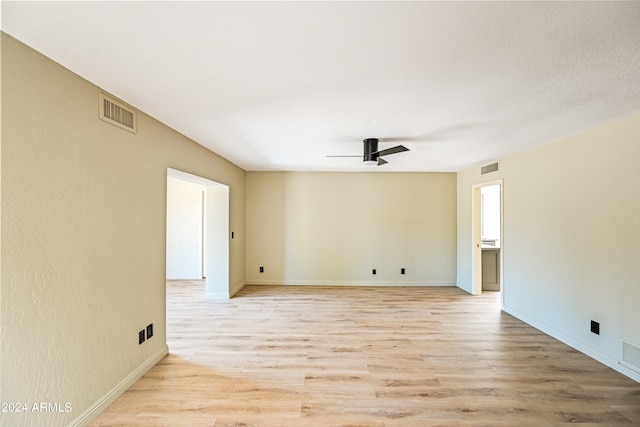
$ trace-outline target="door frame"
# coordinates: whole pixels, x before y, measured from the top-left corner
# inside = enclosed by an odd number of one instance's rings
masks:
[[[504,229],[504,178],[494,180],[472,185],[472,229],[471,248],[472,254],[471,258],[472,268],[472,295],[482,295],[482,258],[481,235],[481,219],[482,215],[481,192],[481,188],[496,185],[500,185],[500,241],[499,264],[499,281],[501,296],[501,308],[504,304],[505,283],[504,278],[504,250],[505,246]]]
[[[190,182],[199,185],[204,189],[203,226],[204,239],[202,243],[204,250],[205,299],[230,299],[230,240],[230,225],[229,186],[191,173],[167,167],[167,176]]]

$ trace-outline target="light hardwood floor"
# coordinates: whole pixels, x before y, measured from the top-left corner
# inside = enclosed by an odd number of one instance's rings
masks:
[[[582,426],[640,425],[640,385],[499,310],[499,293],[471,296],[456,288],[343,287],[301,287],[247,286],[229,301],[204,301],[203,281],[169,281],[167,289],[167,340],[171,352],[94,421],[93,425],[170,426],[560,426],[578,423]]]

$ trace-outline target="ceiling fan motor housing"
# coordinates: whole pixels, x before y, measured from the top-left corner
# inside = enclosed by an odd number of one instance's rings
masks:
[[[368,138],[363,140],[364,144],[364,152],[363,161],[376,161],[378,157],[378,146],[379,138]]]

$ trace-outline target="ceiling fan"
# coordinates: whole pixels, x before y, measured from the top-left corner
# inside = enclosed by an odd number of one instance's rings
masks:
[[[410,150],[402,145],[400,145],[382,150],[378,150],[379,138],[368,138],[363,140],[364,148],[362,158],[363,158],[363,162],[377,162],[378,167],[387,163],[389,163],[381,157],[389,155]],[[360,155],[330,155],[326,157],[361,157]]]

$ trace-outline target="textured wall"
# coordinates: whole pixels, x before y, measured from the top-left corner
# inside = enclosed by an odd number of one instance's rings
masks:
[[[71,411],[18,414],[2,413],[1,425],[61,426],[69,424],[131,373],[165,348],[165,236],[167,167],[173,167],[231,186],[230,220],[236,230],[244,230],[245,172],[146,115],[138,113],[138,134],[130,133],[98,120],[98,88],[4,34],[2,38],[2,209],[1,293],[1,390],[3,402],[43,402],[71,404]],[[244,237],[240,231],[231,244],[231,283],[244,283]],[[156,335],[142,346],[137,345],[137,332],[153,321]]]
[[[420,285],[455,285],[456,217],[456,175],[448,173],[315,173],[293,172],[247,172],[247,232],[248,236],[247,257],[247,283],[376,285],[391,284]],[[259,273],[259,266],[265,266],[265,273]],[[400,275],[400,268],[406,268],[406,275]],[[373,268],[377,268],[377,275],[370,274]]]
[[[640,345],[640,287],[638,283],[640,272],[640,165],[640,114],[501,160],[499,172],[481,177],[477,167],[458,174],[458,281],[461,288],[471,291],[471,186],[478,183],[503,177],[504,217],[503,253],[504,263],[504,306],[505,310],[636,379],[640,379],[639,375],[618,365],[622,350],[622,338]],[[590,319],[601,322],[601,335],[590,333]]]

